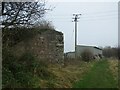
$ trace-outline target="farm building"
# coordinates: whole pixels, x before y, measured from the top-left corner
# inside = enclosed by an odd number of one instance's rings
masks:
[[[53,30],[47,30],[41,33],[38,33],[28,40],[26,41],[22,41],[13,47],[15,48],[13,49],[15,54],[17,54],[17,56],[21,56],[22,54],[26,52],[30,52],[37,58],[39,59],[37,60],[48,60],[50,62],[63,62],[64,56],[64,44],[63,37],[63,33]]]
[[[72,59],[76,58],[75,57],[75,52],[69,52],[65,54],[65,57]]]
[[[81,57],[81,53],[87,50],[88,50],[92,53],[95,58],[97,57],[101,57],[102,55],[102,49],[99,48],[95,46],[87,46],[81,45],[77,45],[77,49],[76,53],[77,57]],[[70,52],[66,53],[66,56],[69,58],[75,58],[75,52]]]

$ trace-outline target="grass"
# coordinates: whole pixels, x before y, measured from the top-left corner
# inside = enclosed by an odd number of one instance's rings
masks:
[[[87,62],[89,63],[82,61],[74,63],[76,64],[71,63],[73,64],[68,64],[64,67],[61,68],[60,66],[56,64],[47,66],[49,67],[49,71],[55,75],[55,78],[51,78],[50,80],[42,80],[40,83],[41,87],[62,88],[73,88],[71,87],[78,88],[117,88],[117,81],[114,77],[117,75],[115,74],[117,70],[116,69],[113,73],[111,69],[112,68],[116,67],[117,62],[115,61],[102,60],[100,61],[93,61]]]
[[[117,88],[117,83],[114,79],[112,74],[109,68],[109,65],[107,60],[103,60],[96,62],[89,72],[81,78],[83,79],[81,80],[80,80],[73,85],[74,88]]]
[[[109,67],[114,77],[114,79],[118,81],[118,60],[116,59],[110,59],[108,60],[109,66]]]
[[[69,64],[64,67],[59,68],[61,67],[60,66],[56,64],[47,66],[49,67],[49,71],[53,73],[55,76],[56,77],[52,79],[51,77],[52,80],[43,80],[40,82],[41,86],[41,88],[44,87],[49,87],[50,89],[50,87],[54,88],[52,87],[57,88],[72,88],[73,83],[74,83],[79,80],[79,78],[83,76],[85,73],[86,75],[87,70],[88,72],[89,70],[93,65],[94,62],[87,63],[82,61],[78,62],[75,63],[77,64]]]

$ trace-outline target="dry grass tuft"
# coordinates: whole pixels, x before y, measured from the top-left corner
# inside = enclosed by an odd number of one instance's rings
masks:
[[[53,79],[54,83],[53,81],[54,84],[54,87],[57,88],[71,88],[73,84],[74,83],[78,80],[80,80],[83,75],[88,71],[89,71],[89,69],[93,66],[94,62],[90,62],[88,63],[81,61],[81,62],[74,64],[70,64],[66,66],[62,67],[59,66],[61,65],[50,65],[49,67],[49,71],[51,71],[56,77],[54,81]]]
[[[110,59],[109,61],[108,59],[109,65],[109,67],[114,77],[114,79],[118,81],[118,60],[116,59]]]

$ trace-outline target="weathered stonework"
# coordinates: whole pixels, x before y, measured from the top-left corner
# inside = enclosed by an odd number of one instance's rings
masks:
[[[63,37],[63,33],[53,30],[48,30],[40,34],[38,32],[38,34],[27,41],[26,42],[22,42],[16,45],[16,50],[17,48],[16,52],[21,52],[17,55],[20,55],[24,53],[25,52],[32,52],[35,57],[39,59],[37,60],[48,60],[50,62],[55,63],[53,62],[61,63],[63,62],[64,56],[64,44]]]

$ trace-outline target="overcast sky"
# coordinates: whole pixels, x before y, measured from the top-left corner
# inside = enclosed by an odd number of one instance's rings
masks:
[[[74,22],[72,22],[73,14],[76,13],[82,14],[80,17],[78,24],[78,32],[77,43],[78,45],[99,46],[103,46],[101,47],[108,46],[117,46],[118,44],[118,3],[116,2],[54,2],[51,0],[51,2],[48,2],[48,5],[51,5],[53,8],[54,6],[56,7],[52,10],[54,11],[49,11],[46,16],[46,18],[47,20],[52,22],[52,23],[55,27],[57,31],[59,31],[63,32],[64,36],[64,52],[67,52],[74,51],[75,46],[74,43]]]

